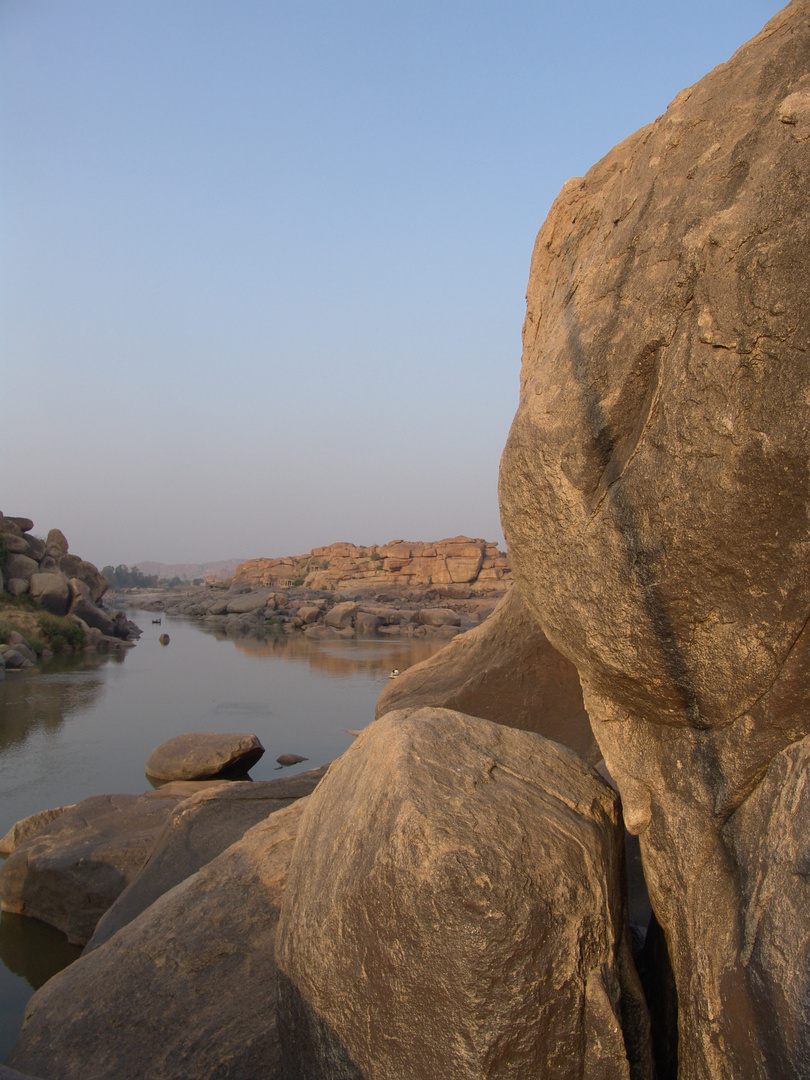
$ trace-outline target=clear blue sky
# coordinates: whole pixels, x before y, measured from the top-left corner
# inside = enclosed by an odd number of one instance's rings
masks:
[[[0,510],[34,518],[37,533],[61,527],[76,553],[95,562],[189,561],[297,553],[340,539],[369,545],[396,538],[433,539],[460,533],[500,540],[496,487],[499,458],[517,402],[524,297],[533,240],[561,184],[585,171],[617,142],[664,111],[669,101],[755,34],[781,6],[771,0],[555,0],[375,0],[3,0],[0,10],[0,465]]]

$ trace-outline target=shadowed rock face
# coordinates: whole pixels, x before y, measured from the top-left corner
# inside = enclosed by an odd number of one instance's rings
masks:
[[[806,269],[810,242],[810,2],[795,0],[731,60],[675,99],[666,114],[622,143],[585,176],[566,183],[537,238],[529,283],[520,402],[502,461],[500,492],[503,521],[516,581],[551,642],[577,665],[596,738],[621,792],[627,825],[640,835],[651,898],[670,945],[679,998],[680,1077],[806,1076],[810,1038],[798,1004],[806,975],[792,917],[769,922],[768,981],[759,975],[749,937],[757,895],[748,869],[754,849],[768,855],[763,820],[742,825],[745,800],[765,800],[760,785],[771,760],[810,731],[810,547],[808,543],[810,392],[810,309]],[[794,989],[774,995],[780,980]]]
[[[482,625],[453,640],[437,654],[405,671],[382,691],[376,707],[377,718],[395,709],[429,706],[447,708],[544,735],[571,748],[594,765],[601,757],[585,710],[577,670],[549,642],[514,586]]]
[[[279,1020],[285,1080],[458,1080],[608,1077],[618,1080],[650,1076],[647,1018],[627,942],[622,876],[623,827],[616,794],[573,752],[540,736],[448,710],[424,708],[390,713],[370,726],[328,772],[304,810],[278,929]]]

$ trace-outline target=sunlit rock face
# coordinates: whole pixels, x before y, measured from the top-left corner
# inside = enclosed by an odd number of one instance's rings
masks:
[[[623,880],[623,830],[617,795],[576,753],[538,735],[443,708],[395,710],[369,726],[329,771],[303,812],[278,928],[279,1026],[285,1080],[534,1080],[542,1076],[562,1080],[650,1080],[649,1027],[628,945]]]
[[[503,522],[516,583],[552,643],[576,664],[596,737],[619,787],[629,827],[640,835],[653,902],[670,944],[679,997],[681,1077],[752,1077],[808,1075],[810,1038],[792,992],[776,995],[773,987],[806,982],[794,917],[769,920],[768,980],[752,968],[751,907],[758,902],[749,867],[751,850],[768,853],[769,814],[735,825],[734,814],[757,791],[773,758],[810,731],[810,580],[808,431],[810,427],[810,309],[806,268],[810,249],[810,2],[796,0],[729,61],[677,97],[663,116],[619,145],[584,177],[566,183],[537,238],[530,275],[519,408],[504,452],[500,489]]]

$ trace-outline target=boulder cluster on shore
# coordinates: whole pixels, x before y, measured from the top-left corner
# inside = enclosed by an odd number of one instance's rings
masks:
[[[196,618],[205,626],[230,635],[249,634],[302,633],[311,638],[346,637],[367,634],[412,637],[453,637],[482,623],[513,582],[507,556],[492,542],[459,536],[431,543],[398,540],[379,547],[366,548],[342,542],[315,549],[307,556],[249,560],[237,567],[231,579],[184,590],[180,596],[173,592],[127,597],[130,604],[141,609]]]
[[[111,612],[101,603],[109,585],[95,565],[70,553],[67,539],[59,529],[51,529],[44,539],[33,534],[34,523],[30,518],[9,516],[0,512],[0,597],[6,600],[0,615],[6,638],[0,645],[0,678],[6,668],[19,669],[31,666],[39,655],[52,653],[48,643],[58,648],[117,649],[131,645],[140,635],[140,629],[120,612]],[[37,612],[53,618],[35,618]],[[66,624],[52,621],[65,618]]]
[[[409,590],[403,595],[387,592],[368,595],[298,589],[276,590],[240,583],[229,586],[204,586],[185,591],[180,597],[171,593],[127,597],[128,603],[143,610],[195,618],[204,626],[231,635],[256,634],[301,633],[310,638],[348,638],[366,634],[413,637],[433,636],[450,638],[481,623],[496,606],[500,595],[475,596],[470,589],[459,586],[445,586],[423,592]]]
[[[810,429],[810,0],[793,0],[755,38],[560,193],[536,241],[529,283],[519,406],[501,463],[499,498],[514,582],[491,617],[397,679],[380,695],[376,717],[323,775],[267,794],[277,802],[257,819],[236,812],[249,783],[198,793],[165,810],[164,828],[78,958],[34,995],[9,1064],[43,1080],[631,1080],[806,1080],[810,1075],[810,473],[807,440]],[[272,577],[197,613],[206,620],[280,611],[291,629],[358,634],[366,601],[289,596]],[[33,827],[12,858],[10,902],[24,906],[27,866],[53,867],[58,818]],[[151,820],[162,791],[136,812]]]

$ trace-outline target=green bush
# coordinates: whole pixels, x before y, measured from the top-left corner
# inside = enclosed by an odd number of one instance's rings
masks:
[[[43,639],[55,653],[66,646],[75,651],[81,651],[84,647],[86,639],[84,629],[72,619],[56,616],[46,612],[41,612],[37,618],[38,627]]]

